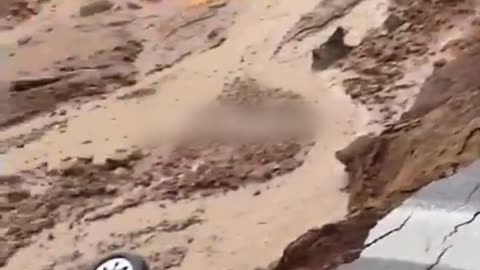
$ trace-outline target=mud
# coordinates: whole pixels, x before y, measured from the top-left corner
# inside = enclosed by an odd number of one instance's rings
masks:
[[[236,190],[249,183],[254,182],[261,183],[290,172],[301,166],[310,148],[314,145],[313,137],[305,137],[307,133],[298,128],[294,129],[297,134],[289,134],[277,132],[271,127],[266,134],[251,132],[255,127],[253,122],[246,126],[238,125],[233,132],[219,121],[215,121],[215,128],[205,124],[205,120],[199,118],[200,125],[192,125],[192,129],[185,131],[185,137],[166,158],[161,157],[154,161],[154,165],[144,177],[148,179],[163,179],[154,184],[153,190],[157,190],[157,199],[184,199],[200,192],[202,196],[207,196],[215,193]],[[217,101],[222,109],[234,108],[240,109],[238,113],[254,110],[257,117],[265,114],[266,105],[273,109],[273,115],[286,110],[286,106],[303,109],[303,99],[300,95],[279,89],[262,89],[261,85],[254,80],[237,78],[232,84],[226,86],[222,94],[217,97]],[[240,119],[233,116],[227,117],[224,123]],[[233,133],[237,135],[249,133],[249,137],[235,137]],[[206,114],[207,121],[212,121],[213,115]],[[282,119],[289,119],[284,114],[278,117]],[[297,122],[301,120],[300,116],[294,116]]]
[[[74,56],[70,56],[65,59],[55,61],[54,66],[48,65],[43,78],[38,75],[21,75],[5,84],[7,87],[1,90],[4,96],[1,113],[0,126],[7,127],[29,119],[39,113],[52,111],[57,104],[71,99],[104,94],[120,87],[135,84],[136,71],[132,63],[143,48],[140,43],[131,40],[108,50],[100,49],[94,52],[85,59],[78,59]],[[5,66],[10,72],[22,64],[22,52],[18,52],[15,56],[11,57]],[[25,50],[39,51],[34,45]],[[23,57],[23,61],[28,60]],[[79,103],[83,100],[78,99]],[[121,38],[129,38],[124,36]]]
[[[45,31],[24,35],[17,40],[18,46],[9,44],[6,48],[10,55],[2,65],[2,69],[7,71],[0,76],[0,115],[0,127],[8,127],[28,120],[39,114],[52,111],[59,104],[72,100],[80,105],[90,100],[92,96],[105,95],[119,88],[134,85],[138,79],[170,67],[196,52],[202,52],[219,46],[226,40],[225,31],[232,22],[231,12],[225,3],[211,6],[203,6],[198,8],[175,13],[178,16],[163,16],[159,19],[154,15],[141,19],[133,17],[132,12],[118,10],[110,12],[120,13],[117,19],[102,18],[87,22],[80,20],[74,25],[65,25],[58,22],[45,27]],[[144,35],[154,31],[154,35],[163,40],[160,44],[151,44],[144,39],[139,29],[146,30]],[[155,60],[155,65],[148,70],[138,69],[138,66],[147,66],[142,54],[143,50],[151,58],[147,61]],[[94,44],[100,39],[105,42],[93,47],[85,46],[81,48],[75,44]],[[180,41],[184,39],[191,39],[187,44]],[[56,38],[63,42],[55,42]],[[104,14],[94,14],[100,17]],[[42,57],[35,56],[42,53]]]
[[[37,256],[46,269],[85,269],[93,257],[124,249],[140,252],[149,258],[154,269],[195,269],[204,266],[222,269],[242,269],[273,260],[279,246],[285,246],[285,238],[324,222],[334,222],[344,215],[346,200],[339,189],[349,192],[348,215],[341,221],[312,229],[287,246],[282,255],[269,269],[330,269],[356,259],[364,247],[370,228],[410,194],[430,182],[447,175],[477,158],[477,81],[474,72],[480,59],[477,35],[457,40],[476,24],[473,1],[393,1],[387,9],[383,1],[302,1],[292,9],[291,2],[278,0],[252,4],[233,1],[147,1],[47,2],[30,14],[10,23],[11,32],[0,32],[8,58],[2,64],[0,103],[2,146],[10,170],[17,173],[0,178],[0,266],[10,269],[34,269],[26,258]],[[354,136],[365,134],[336,154],[350,176],[344,184],[341,168],[332,155]],[[352,99],[371,111],[367,117],[343,95],[342,84]],[[147,130],[151,145],[128,137]],[[44,157],[50,155],[60,160],[58,164]],[[365,126],[366,118],[373,119],[371,126]],[[160,127],[158,134],[148,126]],[[6,20],[10,12],[1,11]]]
[[[138,149],[134,151],[120,150],[108,157],[101,163],[96,162],[91,158],[71,158],[63,160],[60,168],[50,169],[46,163],[34,171],[10,177],[16,183],[2,186],[1,202],[2,222],[0,226],[5,229],[0,260],[3,266],[16,250],[29,244],[34,235],[57,224],[68,220],[72,226],[82,221],[90,222],[110,217],[127,209],[149,201],[170,200],[176,201],[188,199],[198,195],[203,197],[238,189],[250,183],[261,183],[290,172],[301,166],[305,157],[313,144],[312,138],[304,137],[305,133],[291,134],[287,137],[276,134],[263,134],[263,137],[251,137],[246,141],[240,141],[230,136],[225,137],[222,128],[216,130],[218,137],[211,133],[203,138],[192,124],[193,129],[185,131],[185,138],[180,141],[167,156],[144,153]],[[264,89],[255,80],[238,78],[231,84],[227,85],[223,93],[217,99],[217,103],[223,107],[234,106],[243,110],[262,110],[266,106],[273,107],[278,111],[284,111],[286,107],[303,106],[304,101],[300,95],[279,89]],[[117,200],[117,195],[133,190],[133,195]],[[106,209],[94,214],[88,214],[101,206]],[[251,127],[243,125],[244,133]],[[168,266],[160,269],[167,269],[175,265]],[[38,184],[35,179],[43,179]],[[36,195],[33,190],[41,190]],[[230,138],[222,141],[218,138]],[[112,250],[103,250],[102,254]],[[193,138],[189,134],[196,134]]]
[[[41,8],[42,4],[50,0],[7,0],[0,3],[0,31],[13,29],[16,25],[30,18],[35,15],[37,15]]]

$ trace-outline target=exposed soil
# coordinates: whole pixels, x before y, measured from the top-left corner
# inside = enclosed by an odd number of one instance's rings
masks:
[[[344,70],[353,70],[358,76],[346,79],[344,83],[347,93],[353,98],[366,105],[371,109],[375,108],[382,114],[385,123],[392,123],[397,120],[401,112],[405,111],[411,104],[412,97],[416,94],[418,87],[423,81],[417,81],[414,76],[407,75],[407,70],[413,69],[412,65],[429,57],[433,59],[441,58],[442,53],[446,53],[445,49],[439,48],[443,42],[444,36],[455,25],[468,24],[475,6],[472,1],[430,1],[423,3],[412,1],[400,1],[391,7],[391,13],[384,24],[384,29],[379,29],[357,47],[345,63]]]

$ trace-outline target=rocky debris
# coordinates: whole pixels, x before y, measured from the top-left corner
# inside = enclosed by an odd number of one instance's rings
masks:
[[[49,184],[43,193],[34,195],[17,188],[19,184],[12,186],[6,186],[5,200],[0,199],[1,228],[6,228],[6,235],[0,235],[0,244],[5,247],[0,262],[4,263],[17,249],[30,243],[32,236],[60,222],[68,220],[73,228],[79,222],[89,222],[110,217],[127,209],[152,200],[174,200],[187,199],[197,195],[206,196],[237,189],[253,182],[259,183],[268,181],[279,175],[291,172],[302,165],[305,155],[312,145],[312,137],[299,136],[295,137],[270,136],[268,140],[246,141],[242,142],[195,139],[187,135],[196,133],[194,129],[185,131],[184,139],[179,142],[172,152],[165,156],[149,155],[137,149],[120,149],[99,163],[91,158],[73,159],[65,159],[60,166],[40,168],[35,172]],[[279,89],[264,88],[253,80],[237,80],[233,84],[227,85],[224,92],[219,96],[217,103],[230,106],[243,107],[255,110],[266,105],[280,108],[302,106],[305,102],[300,95]],[[183,230],[202,221],[196,217],[178,223],[164,222],[140,232],[147,234],[154,231],[173,232]],[[124,236],[122,241],[103,245],[98,252],[109,252],[121,248],[128,242]],[[176,265],[178,260],[166,259],[159,255],[165,263],[158,269],[167,269]],[[133,248],[137,248],[143,244],[128,243]],[[20,182],[25,182],[28,178],[21,178]],[[136,166],[141,162],[143,166]]]
[[[76,250],[66,255],[61,256],[57,259],[51,264],[58,265],[64,264],[66,263],[70,263],[76,261],[82,257],[83,257],[83,255],[80,251]]]
[[[137,161],[143,158],[146,154],[140,149],[133,149],[129,150],[125,149],[119,149],[119,150],[105,158],[105,167],[109,169],[110,170],[114,171],[119,168],[126,168],[130,167]]]
[[[130,2],[129,0],[126,5],[128,9],[136,10],[141,9],[142,9],[142,6],[139,4],[135,2]]]
[[[440,60],[436,60],[433,64],[435,68],[439,68],[444,66],[447,62],[447,60],[445,59],[438,59]]]
[[[25,78],[17,80],[11,83],[10,87],[10,91],[13,92],[21,92],[26,91],[40,87],[49,85],[60,81],[63,79],[74,76],[72,75],[74,74],[64,74],[66,75],[56,76],[43,77],[35,78]]]
[[[342,58],[346,56],[354,48],[351,46],[349,46],[344,43],[345,31],[342,27],[338,27],[325,43],[320,46],[312,51],[312,70],[316,70],[318,71],[323,70],[329,67],[337,61]]]
[[[143,246],[150,244],[150,242],[163,233],[173,233],[183,231],[202,222],[203,221],[194,215],[183,220],[165,220],[160,223],[123,233],[111,233],[109,239],[98,243],[96,247],[96,254],[103,255],[118,252],[127,249],[133,251],[138,251]],[[152,260],[149,260],[149,265],[154,266],[165,263],[169,265],[172,263],[167,263],[167,260],[163,261],[154,259],[155,257],[162,256],[167,256],[172,253],[172,248],[156,248],[155,251],[148,255],[147,257],[154,256]],[[173,252],[179,248],[184,249],[183,247],[173,247]]]
[[[56,223],[70,219],[79,220],[83,218],[85,214],[104,204],[112,201],[120,187],[128,190],[126,179],[119,179],[110,171],[102,167],[92,165],[91,160],[65,160],[66,165],[59,168],[37,176],[50,183],[44,193],[32,195],[26,190],[21,190],[14,186],[10,187],[0,183],[0,189],[5,188],[8,192],[0,193],[0,228],[5,229],[0,231],[0,243],[2,247],[2,252],[0,258],[0,265],[5,264],[9,257],[18,249],[30,243],[32,236],[55,225]],[[33,175],[24,175],[18,181],[25,183]]]
[[[6,90],[0,89],[5,97],[9,106],[0,106],[0,126],[5,127],[24,121],[40,113],[53,110],[57,104],[75,98],[84,98],[109,92],[123,86],[133,85],[136,81],[136,68],[132,63],[143,49],[142,45],[134,40],[127,40],[122,44],[116,46],[109,51],[101,49],[92,52],[91,56],[85,59],[70,57],[56,63],[46,75],[39,74],[27,76],[18,76],[11,80]],[[12,59],[12,65],[20,64]],[[34,49],[35,45],[29,48]]]
[[[304,135],[309,133],[298,130],[298,134],[289,134],[291,137],[273,133],[267,136],[251,137],[245,140],[238,140],[229,136],[220,135],[223,131],[220,124],[217,130],[211,129],[207,136],[202,136],[203,132],[196,132],[195,125],[193,130],[185,132],[186,136],[168,156],[159,158],[154,162],[154,167],[148,172],[154,175],[148,174],[144,176],[146,182],[150,184],[159,198],[175,200],[189,198],[197,194],[205,196],[220,192],[235,190],[251,182],[259,183],[268,181],[277,176],[288,173],[302,165],[305,155],[313,144],[312,137]],[[276,89],[264,88],[253,79],[236,79],[231,85],[227,85],[222,94],[218,97],[217,102],[223,106],[231,106],[244,108],[258,112],[257,118],[261,113],[261,108],[268,105],[270,107],[279,106],[279,110],[285,110],[285,106],[303,106],[304,102],[301,96],[292,92]],[[247,123],[243,129],[251,130]]]
[[[28,133],[23,134],[0,141],[0,154],[5,153],[12,147],[23,148],[27,144],[31,142],[39,139],[45,135],[49,131],[59,126],[66,125],[66,121],[56,121],[52,123],[44,126],[40,128],[34,128]]]
[[[152,95],[153,95],[156,93],[156,89],[154,88],[141,88],[139,89],[138,89],[120,96],[116,99],[122,100],[137,99]]]
[[[149,75],[169,68],[180,62],[187,57],[195,53],[201,53],[221,46],[227,39],[227,30],[233,24],[235,17],[235,9],[232,2],[220,1],[224,4],[212,5],[213,6],[205,5],[199,6],[193,9],[189,9],[181,15],[158,22],[153,27],[158,31],[155,33],[163,42],[155,45],[151,56],[159,59],[155,64],[145,75]]]
[[[397,29],[405,23],[405,21],[396,14],[390,14],[387,18],[384,23],[384,28],[388,31],[386,32],[391,33]]]
[[[22,46],[28,44],[32,39],[32,37],[30,36],[27,36],[23,37],[17,40],[17,42],[18,46]]]
[[[348,94],[353,98],[366,105],[371,110],[378,108],[386,124],[393,123],[398,115],[406,109],[406,98],[413,98],[416,92],[407,92],[415,86],[415,84],[409,85],[399,83],[404,77],[406,64],[425,58],[427,54],[433,55],[438,52],[429,44],[435,44],[442,30],[448,30],[448,25],[459,19],[466,20],[472,15],[472,3],[468,1],[437,1],[425,2],[405,1],[407,2],[392,5],[391,13],[383,25],[387,31],[380,29],[364,39],[361,44],[353,50],[344,62],[344,70],[357,72],[358,76],[344,80],[344,85]]]
[[[17,203],[24,200],[28,199],[31,195],[29,191],[25,190],[17,190],[13,191],[10,191],[5,194],[1,194],[6,197],[7,201],[7,203]]]
[[[41,6],[49,0],[44,1],[40,0],[3,0],[0,4],[0,30],[7,30],[11,29],[18,24],[26,20],[39,13]],[[6,28],[1,29],[3,25]]]
[[[94,0],[94,1],[85,5],[81,7],[79,11],[79,15],[82,17],[86,17],[94,15],[105,12],[113,8],[114,7],[114,3],[112,1],[108,0]]]
[[[292,91],[284,90],[280,88],[265,88],[256,80],[250,77],[244,78],[236,77],[232,83],[226,84],[222,94],[217,97],[217,102],[224,106],[243,107],[250,109],[261,108],[268,106],[278,105],[285,109],[286,106],[301,107],[307,103],[305,101],[301,95]]]
[[[165,270],[177,267],[179,267],[183,261],[189,249],[185,247],[173,247],[164,252],[156,252],[148,256],[148,260],[152,262],[152,270]]]
[[[342,17],[346,14],[361,1],[359,0],[347,0],[343,1],[321,1],[314,9],[314,10],[302,16],[294,26],[290,29],[287,32],[273,53],[273,57],[277,55],[281,51],[284,46],[293,41],[301,41],[307,37],[322,30],[331,22]]]
[[[164,161],[159,159],[157,167],[161,170],[162,179],[159,183],[155,183],[153,188],[162,193],[161,197],[171,199],[181,199],[188,198],[197,193],[207,196],[219,192],[224,192],[237,189],[251,182],[261,183],[272,179],[276,176],[290,172],[302,165],[303,161],[294,157],[305,147],[310,145],[291,141],[258,144],[222,145],[195,145],[188,147],[188,145],[177,148],[172,156]]]

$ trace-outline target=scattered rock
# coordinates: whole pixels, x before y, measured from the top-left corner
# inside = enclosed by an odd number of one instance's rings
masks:
[[[47,240],[51,241],[55,239],[55,237],[53,233],[49,233],[47,237]]]
[[[141,88],[131,92],[120,96],[116,99],[123,100],[127,100],[136,98],[140,98],[152,95],[156,93],[156,89],[154,88]]]
[[[105,12],[113,8],[114,7],[114,3],[112,1],[108,0],[96,0],[92,2],[81,7],[79,11],[79,15],[82,17],[85,17],[94,15]]]
[[[445,59],[438,59],[440,60],[436,60],[433,64],[435,68],[439,68],[442,67],[447,64],[447,60]]]
[[[128,9],[136,10],[141,9],[142,9],[142,6],[137,3],[133,2],[127,2],[127,4],[126,4]]]
[[[43,77],[39,78],[23,79],[17,80],[12,83],[10,87],[10,91],[13,92],[20,92],[27,91],[34,88],[46,86],[57,82],[67,77],[65,76],[55,76],[51,77]]]
[[[400,18],[397,14],[390,14],[387,18],[384,23],[384,28],[390,33],[394,31],[404,24],[406,22]]]
[[[129,170],[125,168],[121,167],[118,168],[113,171],[114,175],[121,177],[124,177],[128,175],[129,174]]]
[[[65,109],[61,109],[58,113],[58,115],[63,116],[64,116],[68,113],[67,112]]]
[[[152,262],[157,265],[156,270],[166,270],[180,266],[184,259],[188,251],[188,247],[173,247],[164,252],[156,252],[148,256],[148,260]]]
[[[108,169],[114,170],[120,167],[129,168],[132,163],[133,162],[141,159],[146,156],[146,154],[143,150],[139,149],[133,149],[129,150],[125,149],[119,149],[113,153],[106,158],[106,166],[110,168]]]
[[[27,36],[23,37],[17,40],[18,47],[19,46],[23,46],[29,43],[32,39],[32,37],[30,36]]]
[[[29,191],[25,190],[18,190],[16,191],[11,191],[7,192],[6,196],[9,203],[17,203],[26,199],[28,199],[31,195]]]
[[[346,56],[353,48],[352,46],[349,46],[344,43],[345,31],[342,27],[338,27],[325,43],[318,48],[312,51],[312,69],[318,71],[323,70],[329,67],[337,61],[342,58]]]

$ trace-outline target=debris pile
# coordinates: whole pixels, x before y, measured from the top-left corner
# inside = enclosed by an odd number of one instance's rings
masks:
[[[466,1],[429,1],[425,2],[409,1],[403,1],[392,5],[390,15],[384,23],[385,29],[381,29],[367,37],[359,46],[355,48],[345,61],[344,70],[354,70],[358,76],[344,80],[344,84],[349,95],[371,109],[378,108],[386,123],[392,123],[399,117],[398,113],[408,109],[409,103],[416,93],[408,93],[408,90],[415,86],[407,82],[401,82],[409,65],[415,65],[415,60],[425,59],[440,53],[440,48],[430,45],[435,43],[440,39],[440,35],[452,27],[457,20],[466,18],[474,13],[473,3]]]

